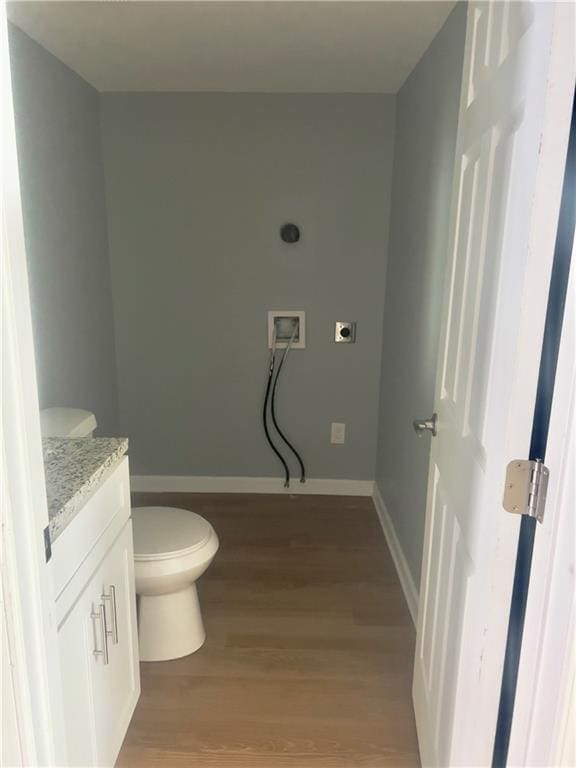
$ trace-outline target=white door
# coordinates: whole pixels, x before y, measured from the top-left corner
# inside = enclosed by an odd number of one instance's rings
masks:
[[[435,405],[438,416],[438,435],[432,439],[413,692],[422,764],[443,766],[490,765],[494,738],[519,523],[519,518],[503,512],[501,502],[506,464],[513,458],[527,458],[554,241],[571,105],[570,89],[559,92],[555,77],[563,66],[551,53],[555,38],[572,34],[566,26],[566,8],[548,2],[471,3],[469,7],[454,179],[442,331],[438,359]]]

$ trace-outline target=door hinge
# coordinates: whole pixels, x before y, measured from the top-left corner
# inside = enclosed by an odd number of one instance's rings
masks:
[[[542,524],[546,498],[549,474],[549,470],[540,459],[535,460],[514,460],[507,465],[503,505],[505,510],[512,513],[527,515],[535,518]]]

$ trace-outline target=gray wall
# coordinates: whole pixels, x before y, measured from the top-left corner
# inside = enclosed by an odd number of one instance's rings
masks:
[[[102,121],[116,331],[121,427],[131,438],[133,471],[144,474],[279,476],[278,463],[265,442],[260,417],[267,365],[266,314],[268,309],[304,309],[307,313],[307,350],[291,352],[279,395],[278,415],[306,459],[309,477],[370,479],[374,477],[382,331],[382,299],[385,273],[394,124],[394,98],[389,96],[323,95],[103,94]],[[333,323],[339,319],[358,321],[358,342],[354,345],[333,344]],[[302,227],[302,242],[288,247],[279,240],[279,225],[292,219]],[[346,445],[330,446],[330,422],[347,423]]]
[[[410,425],[415,417],[427,417],[433,412],[435,377],[448,224],[467,6],[459,3],[397,96],[396,134],[389,253],[385,302],[377,466],[377,481],[417,587],[419,583],[424,529],[430,437],[417,438]]]
[[[99,96],[93,88],[17,28],[10,25],[10,46],[20,177],[33,318],[40,407],[57,406],[83,407],[96,413],[103,434],[117,430],[117,401],[114,340],[99,118]]]

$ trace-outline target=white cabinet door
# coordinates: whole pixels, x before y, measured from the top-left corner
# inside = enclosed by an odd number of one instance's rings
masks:
[[[95,628],[91,613],[96,604],[90,583],[78,599],[60,627],[58,633],[62,680],[63,718],[62,728],[65,732],[68,766],[92,766],[97,764],[94,699],[93,694],[95,676],[101,673],[102,660],[94,655],[94,649],[101,649],[100,638],[95,638]]]
[[[59,628],[59,640],[63,685],[64,713],[69,766],[113,766],[140,692],[135,609],[132,535],[131,522],[128,521],[118,536]]]
[[[136,628],[136,607],[134,589],[134,574],[132,532],[130,520],[126,525],[92,580],[98,600],[98,610],[103,611],[106,618],[108,663],[103,664],[103,657],[98,658],[99,674],[94,676],[94,701],[98,766],[109,766],[114,764],[136,704],[140,690],[138,667],[138,650]]]

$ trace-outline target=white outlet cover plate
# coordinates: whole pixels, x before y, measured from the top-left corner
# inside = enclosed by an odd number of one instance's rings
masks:
[[[305,314],[305,310],[268,310],[268,349],[272,348],[274,321],[276,317],[294,317],[298,319],[299,329],[298,340],[292,343],[291,349],[304,349],[306,346],[306,337]],[[276,349],[281,349],[286,348],[287,342],[278,341],[276,345]]]
[[[345,444],[346,423],[331,423],[331,444]]]

